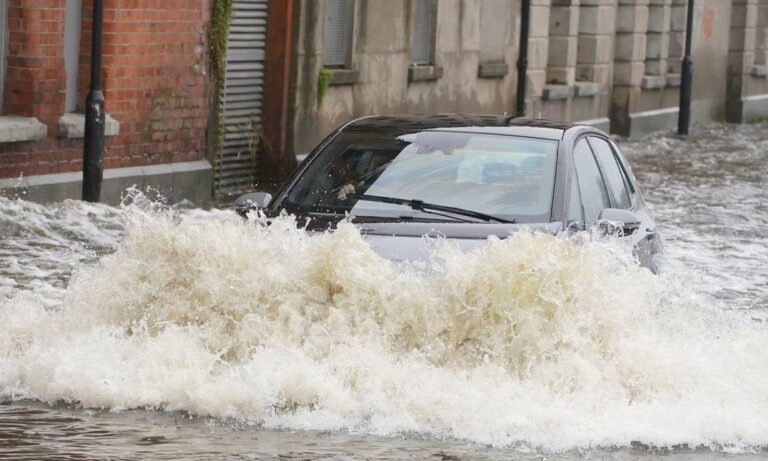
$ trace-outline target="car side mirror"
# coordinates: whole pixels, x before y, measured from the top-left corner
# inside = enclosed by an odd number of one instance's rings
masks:
[[[598,218],[598,228],[601,233],[608,234],[618,234],[624,236],[630,235],[639,229],[641,222],[640,218],[632,212],[623,209],[607,208],[602,210]]]
[[[233,207],[236,212],[243,217],[246,217],[248,212],[260,209],[261,208],[266,208],[272,200],[272,195],[265,192],[255,192],[242,195],[235,200],[233,204]]]
[[[585,226],[583,221],[569,221],[566,227],[566,231],[572,234],[574,234],[584,230]]]

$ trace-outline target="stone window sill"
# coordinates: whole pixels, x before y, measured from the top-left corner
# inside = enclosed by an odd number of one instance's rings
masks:
[[[641,86],[643,90],[649,90],[680,87],[681,83],[681,74],[667,74],[665,75],[644,75]]]
[[[667,80],[665,76],[661,75],[644,75],[642,81],[641,88],[645,90],[652,89],[664,89],[667,85]]]
[[[408,82],[431,81],[440,79],[443,74],[443,70],[442,66],[426,65],[411,65],[408,70]]]
[[[84,137],[85,119],[84,114],[78,113],[65,113],[58,119],[58,135],[60,138],[75,139]],[[108,114],[106,114],[105,121],[105,136],[114,136],[120,133],[120,124]]]
[[[480,62],[478,66],[478,78],[503,78],[508,74],[509,70],[508,66],[505,62],[501,61],[487,61],[483,62]]]
[[[570,98],[572,95],[573,89],[574,88],[568,85],[554,84],[549,84],[544,87],[542,95],[542,100],[562,100]]]
[[[666,77],[666,86],[669,87],[680,87],[681,83],[681,75],[679,74],[667,74]]]
[[[752,69],[751,74],[752,76],[764,78],[768,76],[768,66],[764,65],[755,65]]]
[[[591,97],[600,94],[600,84],[596,82],[584,81],[577,81],[574,85],[574,92],[576,97]]]
[[[327,71],[330,71],[331,77],[329,82],[329,86],[349,85],[353,85],[357,83],[359,79],[359,71],[355,69],[343,68],[326,68]]]
[[[47,126],[33,117],[7,116],[0,116],[0,143],[7,143],[33,141],[38,141],[47,137]]]

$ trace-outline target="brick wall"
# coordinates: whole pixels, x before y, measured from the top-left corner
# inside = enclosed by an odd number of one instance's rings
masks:
[[[102,74],[107,113],[120,122],[120,134],[107,139],[104,167],[111,168],[196,160],[204,158],[209,105],[209,91],[206,28],[210,20],[211,0],[110,0],[105,2]],[[17,115],[36,118],[48,127],[47,138],[35,142],[0,143],[0,178],[81,170],[82,139],[62,139],[58,137],[58,121],[65,107],[64,30],[66,0],[10,0],[8,9],[9,51],[3,109],[3,115]],[[83,0],[79,84],[78,111],[82,111],[90,78],[90,59],[92,0]]]

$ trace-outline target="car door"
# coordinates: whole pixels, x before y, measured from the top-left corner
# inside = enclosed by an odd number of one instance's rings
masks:
[[[575,223],[583,223],[583,228],[588,229],[596,223],[599,215],[603,209],[611,207],[610,199],[602,175],[595,158],[586,138],[582,138],[576,142],[573,151],[573,164],[572,173],[571,186],[570,200],[568,210],[567,223],[570,227]]]
[[[655,240],[656,236],[655,224],[646,210],[638,192],[618,157],[617,153],[609,141],[597,136],[589,136],[588,140],[598,164],[607,189],[612,208],[627,210],[639,218],[640,226],[634,233],[627,237],[633,241],[638,257],[645,266],[650,267],[653,254],[656,250]]]

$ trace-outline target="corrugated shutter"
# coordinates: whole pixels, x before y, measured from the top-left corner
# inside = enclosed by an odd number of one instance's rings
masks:
[[[434,43],[435,27],[435,19],[436,5],[434,0],[413,0],[413,18],[412,63],[417,64],[432,64]]]
[[[222,196],[240,193],[254,184],[257,172],[259,139],[261,132],[262,101],[268,0],[234,0],[227,44],[226,74],[221,96],[221,106],[223,129],[222,149],[216,160],[214,182],[217,196]]]
[[[324,46],[323,65],[329,67],[347,67],[349,63],[349,59],[351,48],[353,25],[353,0],[326,0]]]

